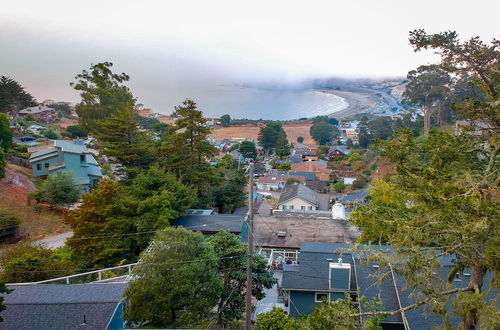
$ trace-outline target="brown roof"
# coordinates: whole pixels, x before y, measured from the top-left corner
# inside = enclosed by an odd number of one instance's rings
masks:
[[[324,166],[318,163],[317,163],[310,161],[305,162],[292,164],[292,171],[297,172],[322,173],[329,174],[333,171],[329,169],[328,169]]]

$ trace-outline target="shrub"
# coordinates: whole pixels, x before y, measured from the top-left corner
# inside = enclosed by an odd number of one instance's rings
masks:
[[[4,210],[0,210],[0,240],[3,240],[7,238],[15,236],[17,234],[19,227],[19,221],[18,217],[14,214],[10,212]]]
[[[367,177],[361,175],[360,177],[359,175],[353,183],[352,186],[353,189],[360,189],[364,187],[369,181]]]
[[[47,138],[50,139],[57,139],[58,137],[56,132],[52,129],[50,129],[42,131],[42,135]]]
[[[38,281],[67,275],[70,273],[67,269],[72,269],[73,265],[65,258],[61,256],[58,250],[53,251],[44,247],[34,246],[29,243],[21,243],[4,250],[0,257],[0,262],[2,265],[2,270],[0,273],[0,281],[13,283]]]
[[[342,181],[340,181],[336,182],[333,186],[333,187],[335,191],[340,193],[344,191],[346,186]]]

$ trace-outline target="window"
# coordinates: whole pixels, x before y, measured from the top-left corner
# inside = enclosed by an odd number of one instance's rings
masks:
[[[313,210],[313,207],[312,206],[308,206],[309,211],[310,210]]]
[[[289,207],[290,210],[293,210],[294,208],[293,204],[292,206],[291,204]]]
[[[44,166],[45,168],[49,168],[49,163],[45,163]]]
[[[81,162],[85,162],[85,155],[80,155],[80,160]]]
[[[301,206],[301,210],[305,210],[307,208],[305,206]]]
[[[328,301],[328,293],[318,292],[316,292],[315,295],[315,302],[321,303],[323,300]]]
[[[282,209],[285,210],[286,210],[286,205],[282,205]]]
[[[42,165],[41,164],[37,164],[36,167],[36,168],[38,171],[42,170]]]

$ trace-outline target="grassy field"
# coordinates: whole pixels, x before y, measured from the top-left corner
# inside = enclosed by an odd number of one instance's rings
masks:
[[[28,239],[36,239],[42,234],[49,236],[55,234],[55,230],[59,229],[64,232],[70,230],[69,226],[62,224],[63,217],[55,211],[49,211],[46,207],[42,207],[39,211],[32,207],[27,205],[27,194],[35,190],[35,186],[31,178],[31,170],[13,164],[9,164],[6,170],[6,176],[0,180],[0,209],[10,211],[18,216],[21,222],[20,227],[21,235],[25,235]],[[19,177],[20,185],[14,185],[8,181],[17,176]]]
[[[212,135],[218,140],[234,138],[241,138],[252,139],[257,140],[260,128],[259,126],[249,125],[239,126],[223,127],[217,128],[212,131]],[[315,144],[315,142],[310,135],[309,131],[312,124],[308,121],[301,121],[297,122],[283,123],[283,127],[287,135],[288,139],[290,143],[297,143],[297,137],[301,136],[304,137],[304,144]]]

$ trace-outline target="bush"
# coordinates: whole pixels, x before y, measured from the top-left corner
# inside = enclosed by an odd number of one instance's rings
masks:
[[[4,250],[0,257],[0,262],[2,265],[2,270],[0,274],[0,281],[14,283],[39,281],[71,274],[68,270],[74,267],[67,258],[60,256],[59,249],[54,251],[38,246],[34,246],[29,243],[21,243]]]
[[[361,175],[360,177],[359,175],[353,183],[352,186],[353,189],[360,189],[367,185],[369,181],[367,177]]]
[[[50,129],[42,131],[42,135],[47,138],[53,140],[58,138],[58,136],[56,132],[52,129]]]
[[[291,164],[288,162],[283,162],[285,163],[281,163],[278,167],[278,170],[283,171],[290,171],[291,169]]]
[[[339,193],[343,192],[344,191],[346,186],[342,181],[340,181],[336,182],[333,186],[334,190]]]
[[[14,214],[4,210],[0,210],[0,240],[3,240],[7,238],[15,236],[18,232],[19,226],[19,221],[18,217]]]
[[[304,139],[304,137],[300,136],[298,137],[297,138],[297,142],[299,143],[303,143]]]
[[[74,203],[80,198],[81,192],[80,188],[74,181],[72,172],[59,171],[54,175],[49,175],[48,179],[44,182],[43,186],[40,190],[41,194],[41,201],[45,202],[53,206],[59,206]]]

